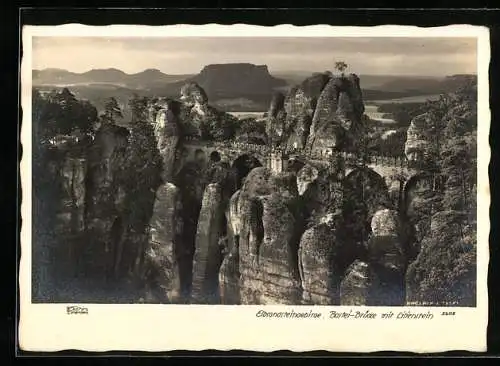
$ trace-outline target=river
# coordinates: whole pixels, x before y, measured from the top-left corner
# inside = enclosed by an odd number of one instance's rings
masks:
[[[396,122],[395,121],[395,120],[391,118],[383,118],[384,113],[378,112],[378,106],[374,105],[365,105],[365,114],[371,119],[379,121],[383,123],[391,124]]]
[[[383,113],[377,112],[378,106],[376,105],[365,105],[365,114],[369,116],[371,119],[379,121],[383,123],[391,124],[396,122],[391,118],[383,118]],[[263,118],[264,112],[227,112],[239,119],[250,118],[254,118],[258,119]]]

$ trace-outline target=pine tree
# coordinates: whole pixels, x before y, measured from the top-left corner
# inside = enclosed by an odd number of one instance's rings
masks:
[[[133,123],[146,121],[147,119],[149,100],[147,97],[140,97],[135,93],[128,102],[128,104],[131,110],[132,118],[131,122]]]
[[[107,124],[115,124],[117,120],[123,118],[123,114],[121,109],[115,97],[111,97],[106,99],[104,107],[104,111],[101,115],[100,118],[102,123]]]

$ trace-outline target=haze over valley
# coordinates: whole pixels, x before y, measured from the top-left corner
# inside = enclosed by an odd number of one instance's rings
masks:
[[[100,110],[104,108],[104,101],[111,96],[115,97],[122,106],[126,107],[127,100],[135,94],[141,96],[161,96],[178,98],[181,85],[190,82],[196,82],[205,90],[212,105],[220,109],[238,116],[261,116],[267,109],[275,91],[286,91],[316,72],[302,71],[278,72],[271,74],[267,65],[256,65],[248,63],[220,64],[207,65],[197,74],[187,74],[177,75],[164,73],[157,69],[147,69],[138,73],[129,74],[115,68],[95,69],[82,73],[76,73],[61,69],[53,69],[33,70],[33,86],[43,91],[48,91],[67,87],[79,98],[88,100]],[[440,94],[454,91],[462,76],[424,76],[370,75],[359,75],[363,81],[362,88],[364,100],[369,104],[377,105],[388,103],[422,102],[428,99],[435,100]]]

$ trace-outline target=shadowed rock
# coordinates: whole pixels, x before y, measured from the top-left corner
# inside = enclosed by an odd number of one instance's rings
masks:
[[[284,110],[284,104],[285,98],[284,94],[280,92],[273,93],[273,95],[267,115],[266,126],[266,133],[268,137],[269,141],[271,145],[276,146],[280,144],[284,134],[286,114]]]
[[[295,149],[299,150],[304,148],[308,138],[313,115],[319,95],[329,79],[328,74],[316,74],[306,79],[299,85],[292,87],[284,97],[281,93],[274,95],[268,114],[266,131],[268,132],[268,136],[272,136],[272,144],[276,146],[282,146],[288,149]]]
[[[339,286],[344,270],[341,256],[346,254],[345,248],[342,248],[343,244],[337,239],[336,231],[339,227],[339,222],[341,218],[339,215],[327,215],[322,222],[305,231],[301,239],[299,249],[299,268],[301,271],[301,276],[303,292],[302,298],[304,303],[308,304],[327,305],[339,304]]]
[[[315,168],[310,169],[306,166],[299,172],[301,183],[301,188],[307,187],[301,197],[304,212],[310,224],[317,223],[319,219],[328,213],[333,213],[340,212],[342,208],[343,199],[343,194],[342,177],[336,174],[333,169]],[[306,181],[315,177],[316,178],[309,182]],[[313,174],[308,179],[309,172]]]
[[[156,193],[156,198],[150,223],[149,238],[149,244],[146,253],[145,265],[148,282],[152,283],[150,296],[161,302],[179,302],[181,295],[181,287],[178,257],[181,245],[182,219],[180,216],[182,203],[180,199],[180,193],[178,188],[174,185],[170,183],[166,183],[159,187]]]
[[[178,116],[178,107],[177,102],[171,101],[167,101],[160,104],[160,108],[153,119],[155,135],[157,142],[158,149],[163,159],[162,179],[166,182],[172,181],[174,172],[174,166],[176,158],[176,152],[179,146],[179,141],[182,136],[179,126]]]
[[[85,196],[86,192],[85,181],[87,171],[86,160],[68,157],[64,160],[62,169],[63,183],[66,201],[69,205],[71,216],[71,222],[69,227],[75,232],[78,232],[84,230],[85,224],[84,220],[85,208]]]
[[[385,305],[389,306],[403,305],[405,296],[404,279],[404,275],[406,268],[406,260],[400,233],[401,227],[397,211],[386,209],[376,212],[371,220],[372,235],[367,244],[368,254],[368,260],[372,270],[376,275],[378,279],[377,286],[372,286],[371,297],[371,305]]]
[[[298,269],[297,245],[294,242],[294,230],[296,223],[294,216],[287,206],[286,198],[278,194],[273,194],[261,199],[263,208],[262,221],[264,236],[258,252],[257,263],[260,281],[256,281],[258,296],[258,300],[260,304],[296,304],[300,299],[300,279]]]
[[[465,218],[463,213],[451,210],[438,212],[432,216],[431,229],[421,242],[421,250],[415,261],[410,264],[406,273],[406,305],[452,306],[476,306],[476,287],[475,283],[477,272],[476,265],[477,247],[475,241],[475,233],[472,228],[464,224]]]
[[[240,304],[240,286],[239,281],[240,277],[239,264],[239,243],[243,219],[239,210],[238,199],[239,201],[240,192],[239,190],[234,193],[230,199],[227,211],[226,210],[227,232],[227,243],[226,254],[220,268],[219,278],[221,303],[226,304]]]
[[[345,276],[341,282],[340,289],[340,306],[370,306],[370,292],[373,285],[376,285],[377,281],[368,264],[360,260],[356,260],[348,268]]]
[[[273,176],[267,168],[255,168],[249,174],[245,180],[238,199],[239,215],[241,219],[241,232],[239,238],[239,263],[241,304],[278,303],[296,303],[300,298],[300,283],[297,258],[298,242],[295,232],[296,220],[290,208],[297,196],[296,183],[286,175]]]
[[[354,169],[343,181],[343,206],[342,210],[344,217],[344,230],[347,234],[350,241],[359,244],[365,242],[368,238],[372,217],[378,210],[390,207],[391,203],[385,181],[381,176],[372,170],[366,167]]]
[[[125,197],[121,188],[122,183],[120,179],[129,133],[127,129],[109,124],[104,124],[98,130],[88,152],[86,186],[86,226],[94,240],[88,247],[88,251],[93,253],[93,257],[101,259],[92,261],[92,267],[99,267],[110,274],[115,267],[118,247],[123,238],[121,236],[121,230],[112,230],[116,223],[123,219],[123,204]]]
[[[219,243],[223,228],[224,221],[224,210],[221,184],[217,183],[212,183],[207,186],[205,190],[198,222],[196,238],[196,246],[194,256],[193,273],[192,297],[195,302],[204,303],[216,303],[218,300],[218,284],[219,268],[222,261],[222,255]]]

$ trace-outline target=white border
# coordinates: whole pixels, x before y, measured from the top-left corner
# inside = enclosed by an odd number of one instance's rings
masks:
[[[201,350],[206,349],[268,351],[282,350],[301,351],[323,350],[341,352],[401,351],[434,352],[454,350],[485,351],[488,316],[487,278],[489,258],[488,244],[490,195],[488,173],[490,154],[488,139],[490,123],[488,70],[490,55],[488,28],[466,25],[456,25],[432,28],[390,25],[371,27],[335,27],[324,25],[301,27],[286,25],[267,27],[248,25],[177,25],[164,27],[132,25],[93,26],[68,24],[59,26],[23,26],[23,56],[21,70],[23,120],[21,134],[23,153],[21,164],[22,198],[21,256],[19,281],[20,289],[20,310],[19,341],[21,349],[29,351],[56,351],[71,349],[91,351],[132,350],[142,351]],[[33,36],[142,37],[397,37],[473,37],[478,39],[478,228],[477,286],[478,299],[476,308],[430,308],[410,307],[398,308],[382,307],[357,309],[349,307],[266,306],[152,305],[87,305],[90,315],[66,316],[66,304],[31,304],[31,297],[31,105],[32,40]],[[390,320],[377,318],[373,320],[351,320],[328,319],[329,310],[344,311],[368,310],[378,313],[389,311],[397,312],[406,310],[426,312],[430,310],[434,315],[433,320]],[[255,315],[258,309],[273,310],[322,311],[324,319],[259,319]],[[440,316],[442,310],[455,312],[455,316]]]

